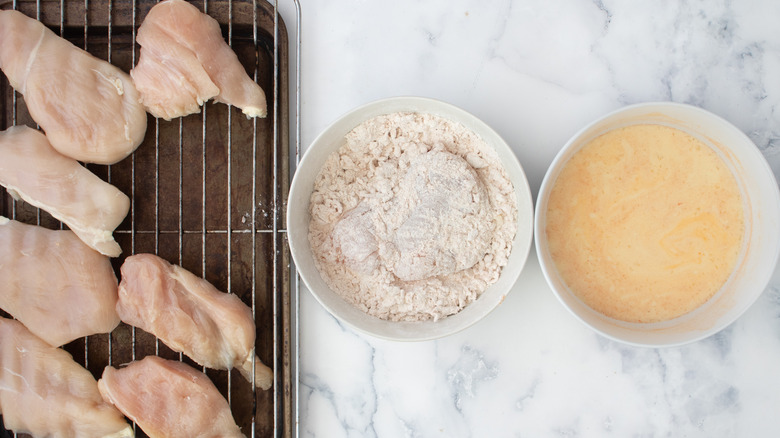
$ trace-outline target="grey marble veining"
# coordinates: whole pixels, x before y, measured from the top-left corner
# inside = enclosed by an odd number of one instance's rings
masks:
[[[728,1],[523,0],[511,1],[446,0],[381,2],[366,0],[302,1],[303,147],[342,113],[374,99],[400,95],[420,95],[444,100],[476,114],[505,138],[522,163],[535,196],[548,165],[566,140],[588,122],[616,108],[637,102],[667,100],[698,105],[734,123],[758,145],[777,177],[780,165],[780,2],[770,0]],[[710,338],[678,348],[650,349],[622,345],[596,335],[562,308],[544,281],[533,249],[524,271],[504,303],[480,323],[456,335],[430,342],[393,343],[357,333],[332,318],[304,288],[301,298],[301,437],[756,437],[780,436],[780,276],[777,272],[759,301],[731,326]]]

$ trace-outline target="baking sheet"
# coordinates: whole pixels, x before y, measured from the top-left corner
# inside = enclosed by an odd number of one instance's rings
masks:
[[[274,389],[255,392],[237,371],[204,370],[230,403],[236,421],[247,436],[292,436],[294,424],[291,378],[293,356],[291,336],[294,314],[291,310],[289,259],[284,228],[289,171],[288,70],[287,33],[280,16],[275,23],[273,6],[264,1],[233,1],[192,2],[220,22],[223,32],[247,70],[265,90],[269,103],[269,115],[266,119],[248,120],[240,111],[222,104],[206,104],[202,113],[171,121],[157,120],[149,115],[145,141],[132,156],[112,166],[88,165],[89,169],[131,197],[131,211],[114,234],[124,253],[112,261],[119,278],[119,267],[127,254],[153,252],[206,278],[221,290],[235,294],[254,310],[257,328],[256,354],[276,371]],[[137,61],[139,47],[135,42],[135,31],[155,1],[38,1],[0,2],[0,9],[17,9],[37,19],[78,46],[128,72]],[[64,347],[98,379],[106,365],[119,366],[152,354],[183,361],[203,369],[142,331],[122,324],[109,335],[95,335],[72,342]],[[22,96],[13,91],[4,75],[0,75],[0,129],[23,124],[36,126],[28,114]],[[14,200],[0,188],[0,214],[25,222],[55,229],[63,226],[46,212]],[[147,436],[138,428],[137,436]]]

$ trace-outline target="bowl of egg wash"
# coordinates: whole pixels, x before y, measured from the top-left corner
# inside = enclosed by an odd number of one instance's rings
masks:
[[[477,323],[503,302],[522,270],[531,247],[533,228],[533,202],[525,173],[510,147],[493,129],[472,114],[449,103],[424,97],[402,96],[373,101],[347,112],[325,128],[307,148],[293,177],[288,198],[287,225],[290,250],[298,274],[315,299],[341,323],[378,338],[396,341],[424,341],[448,336]]]
[[[722,118],[695,106],[668,102],[633,104],[601,117],[575,134],[555,157],[540,187],[535,215],[536,248],[544,276],[560,302],[580,320],[605,337],[631,345],[651,347],[677,346],[703,339],[723,329],[740,317],[763,293],[776,267],[780,246],[780,196],[775,176],[760,151],[743,132]]]

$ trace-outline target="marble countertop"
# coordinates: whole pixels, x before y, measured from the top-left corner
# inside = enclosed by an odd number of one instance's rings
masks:
[[[304,149],[329,123],[356,106],[384,97],[416,95],[440,99],[474,113],[505,138],[523,165],[535,198],[548,165],[569,137],[590,121],[623,105],[647,101],[676,101],[700,106],[731,121],[754,141],[778,176],[780,167],[780,2],[765,0],[734,1],[496,0],[399,0],[388,2],[361,0],[302,1],[301,98],[301,143]],[[545,282],[533,247],[524,270],[507,299],[483,321],[457,334],[433,342],[393,343],[358,333],[330,316],[304,287],[300,297],[300,437],[620,437],[715,436],[756,437],[780,436],[780,276],[777,272],[758,302],[727,329],[702,341],[676,348],[651,349],[626,346],[600,337],[563,309]],[[282,13],[294,33],[293,9],[285,4]]]

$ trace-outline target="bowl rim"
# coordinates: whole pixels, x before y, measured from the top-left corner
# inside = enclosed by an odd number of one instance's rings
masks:
[[[291,181],[288,197],[286,223],[288,234],[293,227],[290,211],[293,207],[292,197],[301,195],[301,169],[312,167],[309,163],[314,155],[312,151],[342,123],[347,119],[354,118],[360,119],[347,132],[364,121],[380,115],[401,112],[412,112],[433,114],[461,124],[471,131],[476,133],[498,153],[505,169],[509,173],[509,167],[513,167],[520,185],[513,183],[518,209],[517,229],[509,257],[517,267],[511,270],[504,266],[497,282],[492,284],[475,300],[459,312],[436,321],[387,321],[367,314],[347,302],[330,288],[328,292],[335,295],[351,307],[381,325],[403,327],[403,335],[377,332],[351,320],[330,306],[313,285],[313,280],[306,271],[298,269],[306,251],[310,252],[310,248],[300,248],[295,240],[288,235],[290,252],[295,271],[312,295],[327,312],[339,321],[360,332],[379,339],[408,342],[426,341],[442,338],[464,330],[482,320],[503,302],[507,294],[512,290],[525,266],[532,247],[534,227],[534,201],[525,172],[516,155],[504,139],[491,127],[475,115],[457,106],[441,100],[427,97],[405,95],[378,99],[360,105],[339,115],[322,130],[308,146],[301,157]],[[443,321],[451,321],[483,297],[488,298],[487,292],[501,281],[503,276],[509,286],[495,298],[495,302],[485,310],[468,319],[460,318],[447,330],[434,328],[444,326]],[[475,126],[493,137],[494,142],[489,142],[475,131]],[[469,121],[468,125],[462,120],[453,119],[452,114]],[[308,207],[310,192],[304,193]],[[316,267],[311,275],[320,275]],[[526,221],[521,220],[525,211]]]
[[[745,304],[726,321],[673,342],[639,342],[623,338],[602,330],[588,321],[567,303],[552,278],[555,267],[551,260],[549,266],[545,256],[546,234],[542,222],[542,215],[546,214],[541,207],[546,207],[550,191],[554,185],[553,173],[556,179],[568,159],[567,156],[584,135],[600,124],[608,120],[633,111],[652,108],[659,112],[670,108],[697,113],[730,130],[746,144],[752,146],[750,154],[754,157],[756,165],[761,167],[765,177],[771,177],[774,198],[771,206],[776,212],[780,212],[780,192],[775,175],[762,153],[749,137],[740,129],[723,117],[695,105],[669,101],[649,101],[622,106],[596,118],[574,133],[557,153],[546,171],[537,195],[534,216],[534,234],[535,248],[544,278],[553,293],[564,308],[584,325],[605,338],[624,344],[637,347],[657,348],[676,347],[697,342],[713,335],[727,328],[743,315],[759,298],[769,283],[773,275],[773,269],[768,270],[758,281],[762,289],[755,293],[751,300]],[[776,266],[780,257],[780,236],[775,243],[771,265]],[[631,323],[632,327],[659,323]],[[688,315],[683,315],[670,321],[674,321]],[[617,324],[626,324],[615,319]],[[596,312],[583,304],[589,311]],[[617,128],[612,127],[603,132]]]

